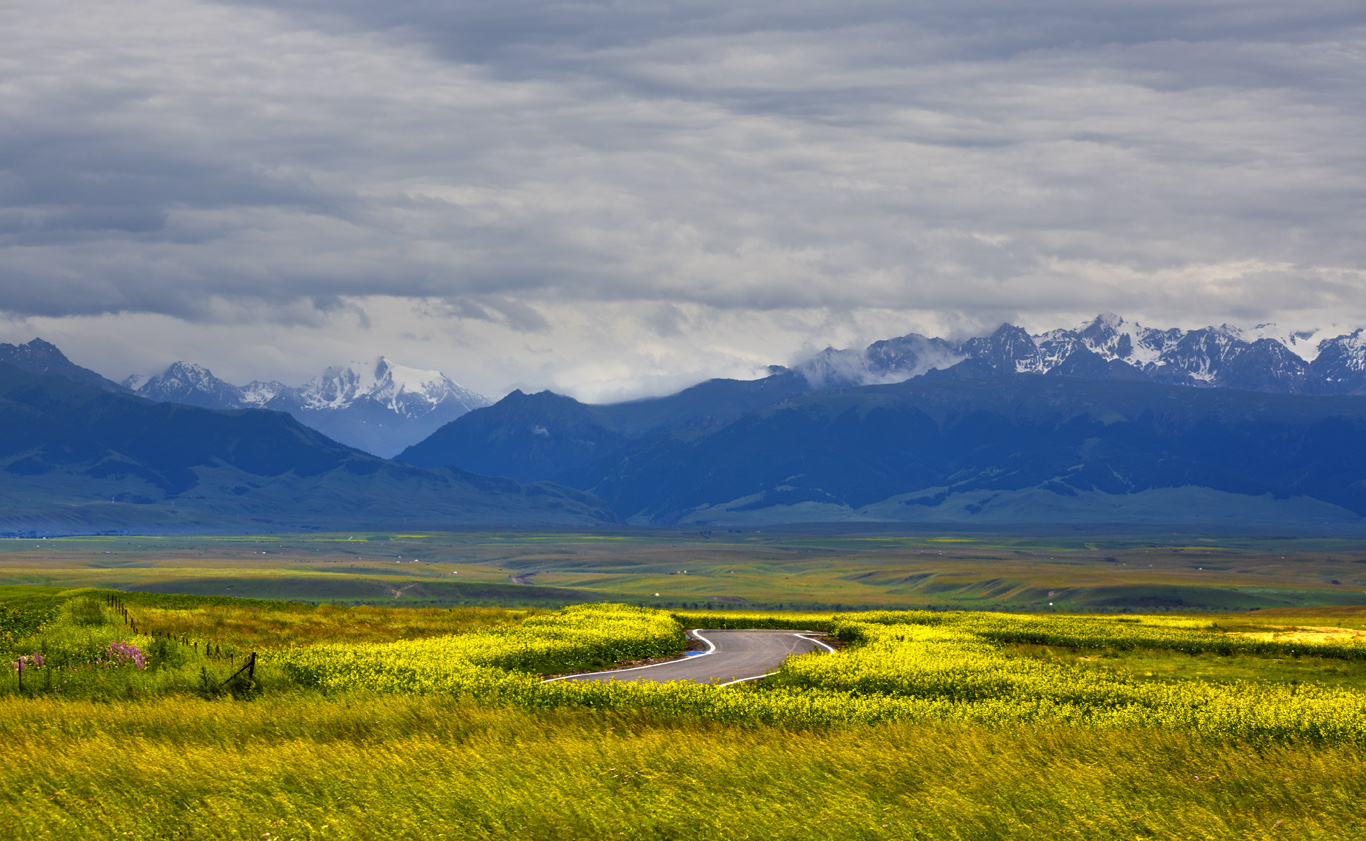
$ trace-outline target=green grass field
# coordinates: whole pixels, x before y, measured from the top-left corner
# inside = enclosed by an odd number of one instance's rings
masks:
[[[1366,610],[1345,597],[1361,584],[1353,546],[1327,541],[988,538],[980,535],[873,536],[649,533],[644,535],[459,534],[9,541],[0,548],[0,644],[6,661],[43,652],[43,663],[0,678],[0,837],[73,839],[786,838],[1024,839],[1347,838],[1366,836],[1359,804],[1366,790]],[[537,677],[680,650],[682,627],[802,626],[828,630],[844,641],[839,654],[798,657],[766,681],[734,687],[541,684]],[[1197,606],[1100,604],[1118,591]],[[586,600],[669,606],[669,610],[557,606]],[[130,644],[148,656],[143,669],[115,652]],[[252,683],[229,677],[258,655]],[[450,577],[469,590],[417,588]],[[926,604],[988,612],[924,612]],[[772,603],[810,611],[756,612]],[[641,584],[662,595],[634,599]],[[1230,593],[1264,601],[1228,603]]]
[[[0,540],[0,584],[106,587],[123,590],[359,604],[478,605],[559,605],[599,600],[672,608],[783,609],[963,608],[1026,611],[1222,611],[1366,604],[1366,548],[1343,539],[1215,538],[1165,534],[1058,537],[928,533],[908,535],[839,533],[677,532],[640,530],[616,533],[529,533],[338,534],[187,537],[113,537]]]

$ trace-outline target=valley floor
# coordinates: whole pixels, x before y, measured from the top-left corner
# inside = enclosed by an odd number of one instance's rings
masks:
[[[1288,538],[1169,533],[1042,533],[853,530],[831,527],[792,533],[747,529],[687,530],[632,529],[595,532],[504,531],[479,532],[104,536],[51,539],[0,539],[0,585],[96,586],[122,590],[315,602],[419,606],[560,605],[602,600],[677,610],[953,608],[978,610],[1118,612],[1267,610],[1322,605],[1366,605],[1366,551],[1361,540],[1342,538]]]

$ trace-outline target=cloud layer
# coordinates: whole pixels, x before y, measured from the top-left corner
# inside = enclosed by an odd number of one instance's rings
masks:
[[[601,396],[758,364],[719,331],[741,323],[778,363],[810,346],[923,330],[975,330],[1010,319],[1039,329],[1110,309],[1162,325],[1257,320],[1366,322],[1366,10],[1354,2],[1083,3],[687,2],[656,4],[336,0],[281,3],[209,3],[196,0],[19,0],[0,12],[0,307],[16,328],[67,334],[115,364],[140,364],[152,351],[126,346],[155,322],[170,348],[203,354],[198,361],[245,368],[262,360],[232,342],[245,325],[273,325],[275,355],[311,369],[339,344],[388,353],[425,330],[430,364],[506,386],[526,380]],[[594,378],[606,355],[636,373]],[[548,368],[528,347],[556,349]],[[451,335],[483,337],[463,350]]]

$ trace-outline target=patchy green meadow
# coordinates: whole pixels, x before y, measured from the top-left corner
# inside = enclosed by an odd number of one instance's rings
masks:
[[[0,540],[0,583],[333,603],[435,606],[558,606],[594,601],[610,601],[673,609],[982,609],[1091,612],[1226,611],[1366,604],[1366,552],[1356,540],[1197,536],[1164,534],[1081,534],[1070,538],[984,533],[887,533],[634,530],[597,533],[491,532],[100,537]]]

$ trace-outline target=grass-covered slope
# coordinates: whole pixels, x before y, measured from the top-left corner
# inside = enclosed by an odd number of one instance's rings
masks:
[[[110,530],[294,529],[327,527],[423,527],[526,522],[573,524],[599,523],[613,518],[590,495],[547,484],[526,486],[449,469],[429,471],[376,458],[339,444],[279,413],[257,410],[213,411],[100,391],[56,377],[35,375],[0,364],[0,529],[0,533],[52,533]]]

